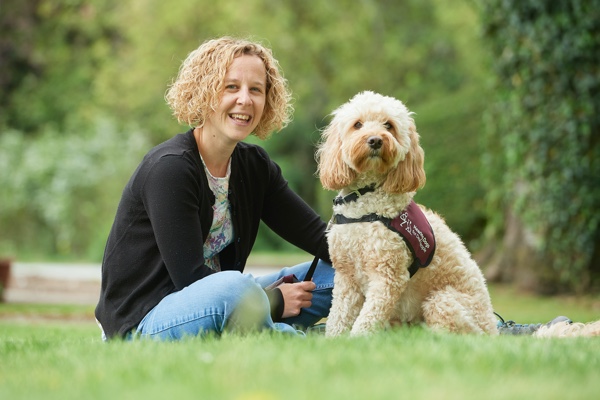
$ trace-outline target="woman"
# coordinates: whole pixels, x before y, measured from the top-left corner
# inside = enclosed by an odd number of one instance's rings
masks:
[[[139,336],[157,339],[177,339],[210,333],[219,334],[227,329],[268,328],[296,334],[293,324],[306,328],[328,315],[334,274],[325,245],[319,255],[320,243],[325,243],[325,224],[313,210],[289,188],[278,167],[261,147],[241,142],[252,133],[265,140],[272,131],[282,129],[291,119],[290,94],[271,51],[254,42],[225,37],[205,42],[188,56],[166,95],[167,101],[178,120],[195,127],[157,146],[146,155],[125,187],[107,243],[102,266],[102,287],[95,315],[106,338]],[[302,249],[325,260],[319,262],[313,281],[279,284],[280,277],[293,275],[302,279],[308,270],[309,262],[267,276],[256,278],[242,273],[255,239],[261,220],[282,238]]]

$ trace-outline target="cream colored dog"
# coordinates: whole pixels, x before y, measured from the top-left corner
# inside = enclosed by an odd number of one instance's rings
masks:
[[[449,229],[442,218],[430,210],[422,209],[434,233],[435,243],[426,243],[431,249],[435,244],[435,251],[428,266],[417,270],[412,278],[409,269],[415,258],[405,239],[381,221],[358,222],[360,218],[371,214],[390,221],[399,216],[411,203],[416,190],[425,185],[424,155],[411,113],[399,100],[370,92],[362,92],[333,112],[333,119],[323,133],[323,141],[317,152],[320,180],[325,188],[340,191],[333,209],[334,219],[328,234],[330,254],[336,272],[332,307],[327,321],[326,334],[333,337],[349,331],[354,335],[365,334],[392,323],[425,323],[431,328],[448,330],[453,332],[497,334],[496,321],[483,275],[458,236]],[[337,215],[356,222],[336,223]]]
[[[332,113],[333,119],[323,132],[323,140],[317,152],[318,170],[322,184],[327,189],[339,191],[333,206],[334,215],[328,234],[330,254],[336,272],[332,306],[326,327],[326,336],[335,336],[346,333],[361,335],[392,324],[424,323],[431,328],[459,333],[498,334],[497,322],[482,272],[458,236],[450,229],[439,215],[412,202],[415,192],[425,184],[424,155],[411,113],[400,100],[367,91],[360,93]],[[545,336],[558,336],[544,327]],[[559,324],[553,329],[566,329],[567,324]]]

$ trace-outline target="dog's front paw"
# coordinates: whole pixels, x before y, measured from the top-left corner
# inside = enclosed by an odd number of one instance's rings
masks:
[[[350,332],[351,336],[365,336],[375,332],[379,330],[384,329],[387,324],[384,322],[374,321],[362,319],[359,318],[352,327]]]
[[[350,330],[350,335],[355,337],[362,336],[366,336],[372,333],[373,333],[374,329],[363,327],[355,327],[357,326],[353,327],[351,331]]]
[[[328,321],[326,325],[326,329],[325,333],[326,337],[336,337],[348,332],[351,328],[341,324],[335,324]]]

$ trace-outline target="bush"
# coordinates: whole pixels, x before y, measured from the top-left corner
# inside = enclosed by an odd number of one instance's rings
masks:
[[[598,263],[593,254],[600,250],[600,135],[600,0],[583,1],[492,0],[483,2],[482,13],[484,33],[492,53],[496,77],[497,101],[491,109],[487,125],[487,184],[490,194],[488,201],[490,216],[497,215],[497,209],[509,209],[519,218],[526,231],[527,242],[519,245],[529,247],[542,261],[534,272],[549,284],[577,288],[589,285]],[[495,229],[502,229],[499,219]],[[529,256],[528,269],[534,258]]]
[[[51,254],[78,258],[84,256],[90,251],[97,255],[98,251],[89,248],[92,243],[99,247],[98,234],[105,239],[124,183],[123,178],[129,176],[149,146],[143,134],[133,128],[126,133],[119,131],[109,119],[97,118],[94,127],[78,129],[74,127],[63,133],[48,128],[35,139],[15,130],[0,132],[0,168],[3,172],[0,176],[0,204],[0,225],[11,228],[0,231],[0,250],[20,254],[29,253],[33,256]]]

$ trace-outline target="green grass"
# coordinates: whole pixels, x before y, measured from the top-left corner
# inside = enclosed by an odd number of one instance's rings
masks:
[[[433,333],[423,328],[401,329],[383,332],[364,338],[347,338],[327,339],[318,335],[296,338],[263,333],[245,336],[227,334],[221,338],[195,339],[176,343],[124,342],[102,343],[89,306],[63,306],[0,304],[0,399],[141,399],[186,398],[252,400],[259,399],[528,399],[593,399],[600,390],[600,338],[576,339],[536,339],[529,337],[484,337]],[[521,322],[539,322],[563,313],[580,322],[600,318],[598,298],[543,298],[521,295],[506,287],[492,286],[491,293],[496,309],[505,317]]]
[[[506,319],[511,319],[519,323],[530,323],[547,322],[560,315],[564,315],[578,322],[588,322],[600,319],[600,295],[574,296],[539,296],[531,294],[525,294],[518,291],[511,285],[489,285],[489,290],[494,310]]]
[[[100,343],[95,327],[50,325],[35,329],[22,325],[7,325],[3,323],[0,327],[4,332],[0,344],[0,399],[19,399],[172,398],[239,399],[383,399],[407,398],[438,399],[593,398],[600,388],[597,376],[600,365],[600,341],[595,339],[561,340],[540,340],[518,337],[480,337],[434,334],[423,329],[405,329],[382,333],[366,338],[328,340],[318,335],[303,339],[261,334],[249,336],[226,336],[220,339],[194,340],[177,343],[124,342]]]

